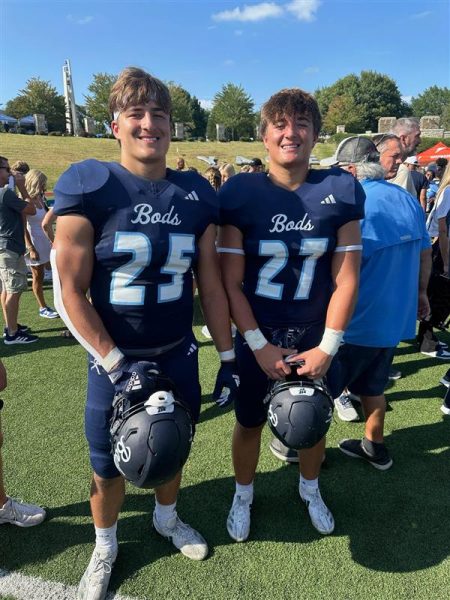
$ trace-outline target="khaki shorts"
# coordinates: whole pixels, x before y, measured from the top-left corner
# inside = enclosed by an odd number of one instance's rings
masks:
[[[25,291],[27,288],[27,270],[24,256],[9,250],[3,249],[0,252],[0,277],[2,284],[2,289],[9,293],[19,293]]]

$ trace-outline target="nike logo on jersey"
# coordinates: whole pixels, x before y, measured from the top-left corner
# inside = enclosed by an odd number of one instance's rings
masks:
[[[174,214],[174,207],[172,206],[169,211],[163,214],[154,211],[152,205],[144,203],[136,205],[133,210],[136,214],[135,218],[131,220],[132,225],[137,223],[145,225],[149,223],[155,224],[159,223],[178,226],[182,222],[177,213]]]
[[[199,198],[195,190],[187,194],[184,198],[187,200],[199,201]]]
[[[331,194],[329,195],[321,201],[321,204],[336,204],[336,200],[333,195],[334,194]]]

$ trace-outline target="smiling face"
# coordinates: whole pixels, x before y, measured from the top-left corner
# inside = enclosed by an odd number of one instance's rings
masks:
[[[309,159],[312,149],[316,143],[317,137],[314,131],[312,118],[307,114],[297,114],[289,115],[285,114],[280,116],[273,122],[268,122],[263,139],[264,144],[269,154],[270,162],[270,171],[274,168],[293,169],[309,164]]]
[[[166,157],[170,142],[170,116],[153,100],[145,104],[129,107],[119,113],[111,125],[114,136],[120,141],[121,149],[121,164],[133,173],[143,176],[149,176],[153,178],[165,177]]]

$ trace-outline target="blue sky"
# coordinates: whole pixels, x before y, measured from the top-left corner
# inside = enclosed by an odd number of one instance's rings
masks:
[[[450,13],[448,0],[417,1],[413,0],[272,0],[258,2],[187,0],[72,1],[0,0],[0,104],[4,104],[24,87],[28,78],[35,76],[50,82],[62,93],[61,69],[65,59],[70,58],[77,104],[82,104],[93,74],[98,72],[117,73],[127,65],[141,66],[163,79],[177,82],[203,101],[209,102],[226,82],[241,84],[252,97],[257,107],[274,92],[283,87],[297,86],[312,91],[350,73],[371,69],[391,76],[397,83],[401,94],[407,98],[418,94],[431,85],[450,87]]]

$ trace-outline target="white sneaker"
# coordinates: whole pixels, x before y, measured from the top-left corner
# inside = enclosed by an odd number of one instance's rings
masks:
[[[421,351],[422,354],[435,358],[443,360],[449,360],[450,358],[450,352],[446,349],[439,345],[438,345],[436,349],[436,350],[428,352],[424,351]]]
[[[448,406],[444,403],[445,404],[442,404],[440,408],[442,413],[446,415],[450,415],[450,407]]]
[[[324,535],[330,534],[334,531],[335,525],[333,516],[325,504],[322,498],[318,487],[311,492],[309,490],[305,490],[306,486],[301,486],[299,489],[301,499],[304,501],[307,506],[312,525],[320,533]]]
[[[82,577],[78,588],[77,595],[77,600],[105,600],[107,591],[112,571],[117,555],[117,549],[112,550],[108,548],[96,547],[95,548],[88,566]]]
[[[339,397],[334,399],[334,403],[337,413],[339,417],[342,421],[350,422],[359,420],[358,414],[353,406],[348,394],[342,393]]]
[[[41,507],[8,497],[8,499],[4,506],[0,508],[0,524],[4,524],[8,523],[22,527],[31,527],[39,524],[46,518],[46,512]]]
[[[180,550],[183,555],[194,560],[202,560],[208,555],[208,546],[201,534],[188,525],[181,521],[177,514],[168,521],[166,525],[162,525],[157,521],[155,513],[153,513],[153,525],[158,533],[172,542],[175,547]]]
[[[251,500],[251,496],[246,493],[240,494],[235,493],[232,505],[227,520],[227,529],[231,538],[238,542],[242,542],[248,539],[250,529],[250,513],[252,504]]]

